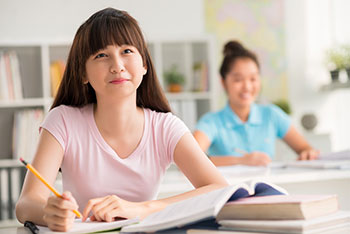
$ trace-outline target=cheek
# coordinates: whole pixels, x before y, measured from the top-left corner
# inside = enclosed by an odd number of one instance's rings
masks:
[[[238,93],[242,88],[242,84],[238,82],[232,82],[229,86],[230,91],[234,93]]]
[[[254,87],[254,90],[257,94],[260,90],[261,86],[260,82],[256,83],[255,83],[253,87]]]

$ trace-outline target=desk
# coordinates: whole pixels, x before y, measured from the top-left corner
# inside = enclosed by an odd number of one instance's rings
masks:
[[[339,199],[340,209],[345,210],[350,210],[350,203],[349,199],[350,195],[350,170],[333,170],[317,169],[295,168],[251,168],[247,170],[240,166],[232,166],[232,172],[226,169],[221,171],[222,173],[230,184],[235,184],[254,179],[263,180],[280,186],[286,189],[291,194],[337,194]],[[163,198],[182,193],[193,189],[193,186],[181,172],[177,170],[170,170],[167,173],[161,185],[158,198]]]
[[[291,194],[338,194],[338,195],[341,210],[350,210],[350,204],[349,200],[350,194],[350,170],[332,170],[296,168],[287,168],[283,169],[277,168],[252,168],[248,170],[242,167],[234,167],[232,171],[228,170],[222,171],[228,182],[232,184],[239,183],[249,180],[256,179],[267,181],[278,185],[286,189]],[[185,192],[193,189],[193,187],[184,175],[178,170],[173,169],[168,171],[161,185],[158,198],[161,198],[170,196]],[[21,227],[14,227],[10,228],[0,228],[0,234],[29,234],[29,231]],[[216,232],[210,231],[209,233],[242,233],[240,232]],[[343,232],[333,232],[336,233],[350,233],[350,229]],[[194,231],[193,233],[198,233],[198,231]]]
[[[229,231],[204,230],[198,229],[191,229],[186,232],[179,232],[175,230],[173,231],[164,232],[164,234],[179,234],[183,233],[192,234],[231,234],[229,233],[236,234],[259,234],[259,232],[249,232]],[[31,234],[30,231],[23,227],[14,227],[10,228],[0,228],[0,234]],[[349,228],[345,228],[341,230],[337,229],[323,234],[346,234],[350,233],[350,226]],[[118,233],[120,232],[105,232],[109,234]]]

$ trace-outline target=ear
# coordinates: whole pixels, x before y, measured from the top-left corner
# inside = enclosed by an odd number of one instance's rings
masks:
[[[144,76],[147,72],[147,66],[142,67],[144,68],[143,74]]]
[[[83,77],[83,83],[84,85],[88,84],[89,81],[88,80],[86,77]]]
[[[226,86],[225,80],[221,77],[221,81],[222,87],[223,87],[225,91],[227,91]]]

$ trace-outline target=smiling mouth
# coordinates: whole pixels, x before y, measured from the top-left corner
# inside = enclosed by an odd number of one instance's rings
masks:
[[[127,79],[116,79],[109,82],[110,83],[115,84],[119,84],[124,82],[129,80]]]

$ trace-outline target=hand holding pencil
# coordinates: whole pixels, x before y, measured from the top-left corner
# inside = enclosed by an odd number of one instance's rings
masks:
[[[63,196],[43,178],[39,172],[30,164],[26,162],[23,158],[20,158],[20,160],[26,167],[29,170],[42,182],[58,197],[63,199],[68,200],[71,198],[74,200],[74,198],[69,194],[71,193],[64,193]],[[79,218],[83,217],[82,216],[80,212],[76,209],[73,210],[73,211],[75,215]]]

